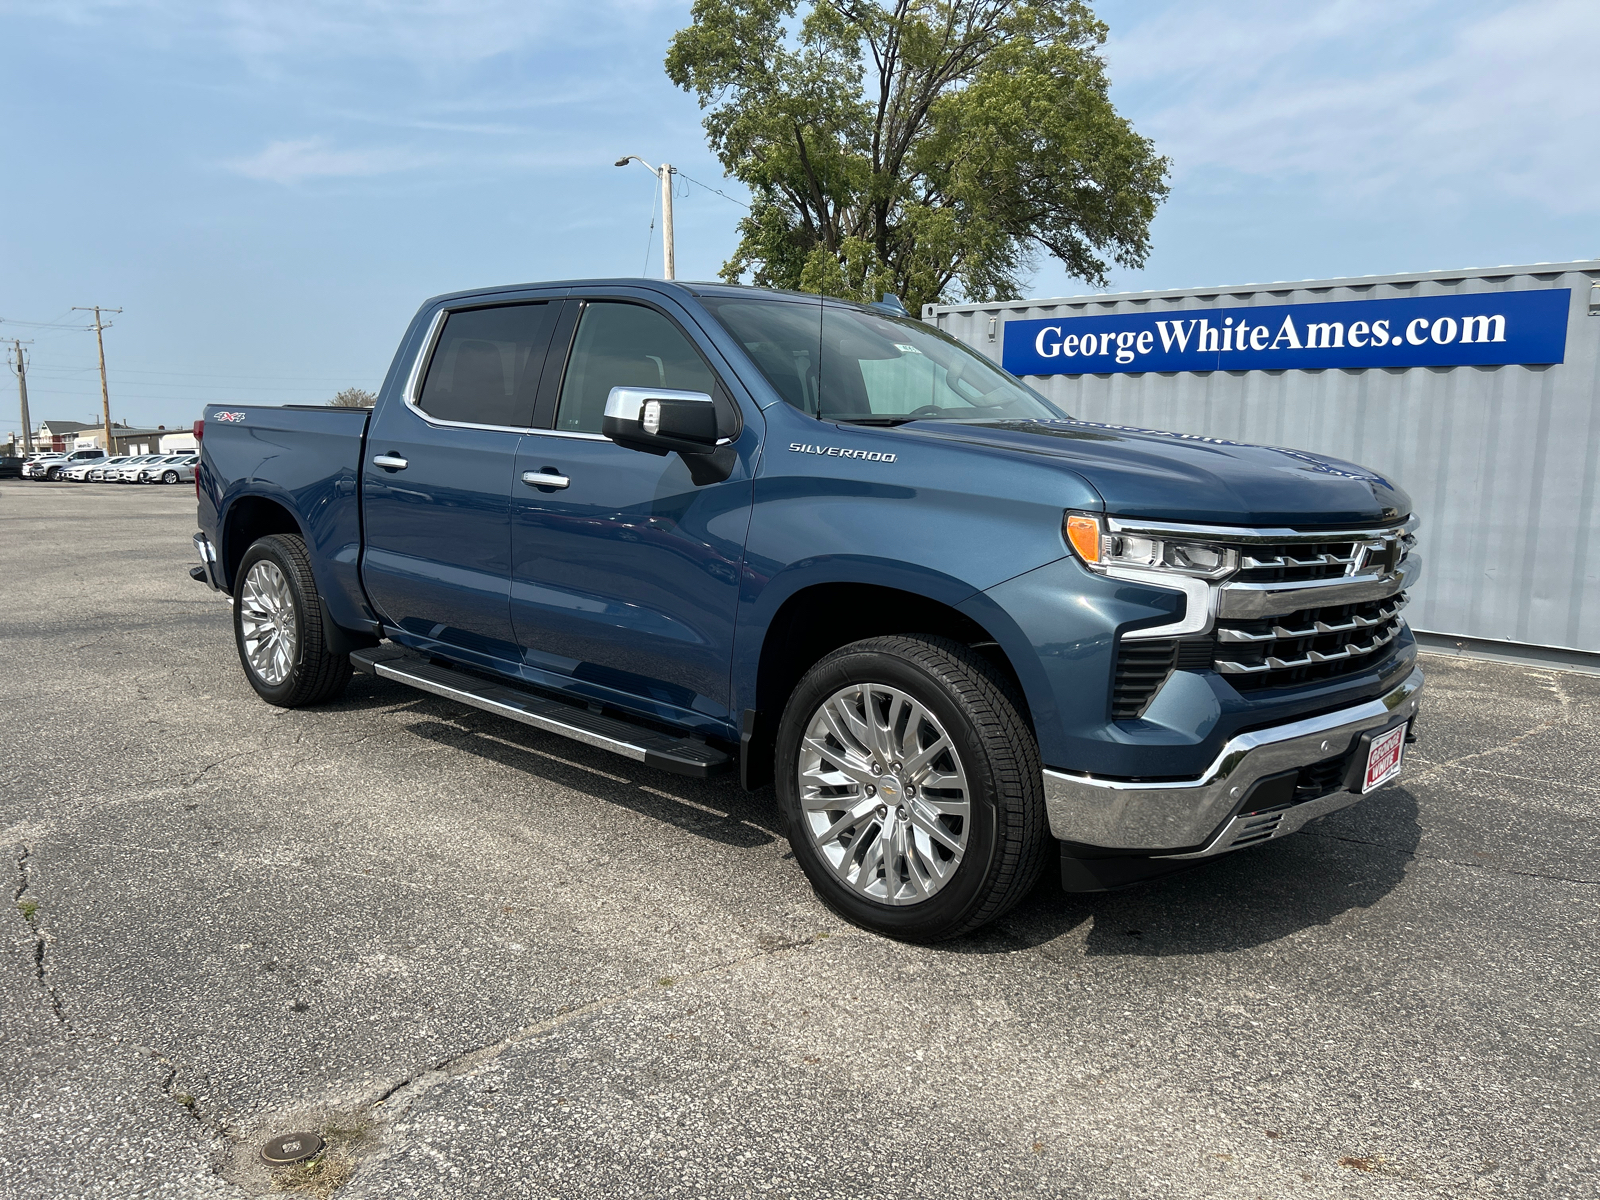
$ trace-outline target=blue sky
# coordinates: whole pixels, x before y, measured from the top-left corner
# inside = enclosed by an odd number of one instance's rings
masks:
[[[94,419],[100,406],[92,336],[73,325],[72,304],[124,307],[106,338],[115,419],[186,425],[207,401],[319,403],[343,386],[377,387],[409,315],[427,295],[477,284],[661,271],[659,232],[647,243],[654,179],[640,167],[612,168],[620,153],[673,161],[691,177],[735,193],[705,149],[695,100],[671,87],[660,67],[668,38],[688,17],[688,0],[321,0],[192,3],[185,0],[1,0],[0,91],[7,133],[0,206],[0,335],[30,337],[33,418]],[[1144,270],[1115,270],[1112,290],[1252,282],[1600,257],[1599,75],[1600,5],[1590,0],[1326,0],[1316,3],[1109,0],[1094,7],[1113,29],[1107,52],[1116,104],[1174,161],[1173,193],[1154,225],[1154,252]],[[733,245],[737,205],[685,183],[676,205],[679,277],[711,278]],[[1092,290],[1042,260],[1029,294],[1044,297]],[[0,432],[18,425],[13,380],[0,378]]]

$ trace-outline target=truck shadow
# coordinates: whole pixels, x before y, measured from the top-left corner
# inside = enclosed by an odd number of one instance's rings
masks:
[[[608,753],[488,715],[462,714],[445,700],[437,706],[424,701],[413,709],[421,718],[405,727],[413,735],[620,806],[717,843],[749,849],[776,841],[776,814],[769,797],[745,792],[736,781],[725,778],[703,781],[677,777]]]
[[[1421,836],[1416,798],[1399,786],[1387,788],[1364,801],[1359,840],[1336,813],[1285,839],[1211,860],[1179,873],[1117,892],[1075,896],[1060,892],[1053,869],[1029,898],[990,929],[948,947],[957,953],[990,954],[1045,945],[1089,923],[1083,946],[1084,954],[1152,957],[1217,953],[1257,948],[1312,928],[1331,925],[1378,902],[1400,884]]]
[[[749,794],[740,786],[736,772],[703,781],[676,776],[601,750],[387,680],[356,673],[342,698],[327,707],[345,711],[394,710],[397,716],[419,718],[401,726],[413,735],[631,810],[721,844],[750,848],[769,844],[782,836],[771,789]]]
[[[1350,813],[1335,813],[1284,839],[1203,862],[1176,874],[1116,892],[1087,895],[1063,894],[1053,853],[1038,887],[1010,915],[974,935],[937,945],[945,954],[988,955],[1050,945],[1087,925],[1082,954],[1151,957],[1216,953],[1254,948],[1324,925],[1377,903],[1401,882],[1421,836],[1416,797],[1394,785],[1361,802],[1359,824]],[[704,781],[674,776],[573,741],[384,681],[357,675],[339,708],[397,707],[409,734],[632,811],[718,844],[749,848],[771,844],[784,836],[771,787],[746,793],[732,774]]]

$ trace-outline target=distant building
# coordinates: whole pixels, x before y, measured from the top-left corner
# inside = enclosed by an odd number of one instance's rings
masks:
[[[74,449],[76,440],[83,436],[83,432],[95,428],[85,423],[69,421],[46,421],[40,423],[35,439],[36,449],[61,451]]]

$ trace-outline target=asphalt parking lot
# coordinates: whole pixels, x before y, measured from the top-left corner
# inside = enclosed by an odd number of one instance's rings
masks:
[[[284,712],[259,702],[240,675],[224,600],[187,578],[195,501],[189,488],[0,484],[0,814],[11,863],[0,988],[0,1195],[245,1197],[292,1184],[343,1197],[1004,1197],[1600,1196],[1600,785],[1600,678],[1430,656],[1421,739],[1401,783],[1294,836],[1131,892],[1077,899],[1046,887],[984,935],[932,948],[895,944],[844,926],[815,901],[778,832],[770,794],[686,781],[365,675],[329,709]],[[332,1146],[318,1172],[273,1176],[255,1157],[269,1134],[319,1131]]]

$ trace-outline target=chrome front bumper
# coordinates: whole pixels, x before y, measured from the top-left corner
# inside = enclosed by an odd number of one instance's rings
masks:
[[[1194,858],[1211,856],[1295,832],[1311,820],[1359,801],[1362,795],[1344,790],[1270,813],[1234,816],[1237,806],[1253,784],[1267,776],[1316,763],[1346,753],[1361,734],[1416,715],[1424,675],[1417,669],[1402,683],[1376,700],[1331,713],[1231,738],[1208,769],[1197,780],[1146,782],[1101,778],[1046,769],[1043,773],[1050,832],[1058,839],[1114,850],[1146,852],[1155,857]]]

